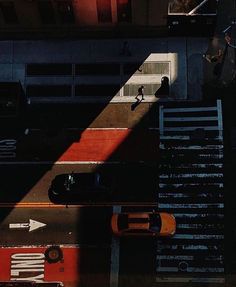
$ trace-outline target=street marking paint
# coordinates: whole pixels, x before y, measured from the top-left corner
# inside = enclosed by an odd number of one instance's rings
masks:
[[[172,283],[208,283],[225,283],[225,278],[223,277],[214,277],[210,278],[202,277],[156,277],[156,282],[159,283],[163,282]]]
[[[201,178],[210,177],[215,178],[213,177],[221,178],[223,177],[223,173],[191,173],[187,173],[175,174],[174,172],[170,174],[160,174],[159,177],[161,179],[167,179],[171,177],[172,178],[195,178]]]
[[[157,255],[157,258],[161,260],[187,260],[192,261],[198,256],[190,255]],[[213,256],[208,256],[203,260],[209,261],[213,260],[216,261],[222,261],[222,255],[211,255]]]
[[[202,224],[198,224],[191,223],[187,224],[177,224],[177,227],[181,229],[204,229],[202,228],[206,229],[211,228],[211,229],[215,228],[219,230],[220,226],[220,224],[219,223],[215,224],[216,223],[208,224],[210,223]],[[223,230],[223,225],[221,227]]]
[[[181,193],[169,192],[171,193],[165,192],[167,193],[163,193],[159,194],[159,198],[168,198],[170,197],[175,198],[179,198],[192,199],[192,195],[190,191],[190,194],[186,193]],[[211,199],[213,195],[214,194],[214,197],[215,199],[219,197],[220,198],[222,197],[223,199],[223,193],[215,193],[217,194],[212,193],[198,193],[200,194],[196,194],[196,198],[209,198]]]
[[[207,250],[212,250],[216,251],[220,249],[219,248],[218,245],[202,245],[198,244],[196,245],[188,244],[190,245],[185,244],[180,246],[181,245],[176,245],[170,244],[172,245],[163,244],[158,246],[158,251],[160,252],[165,249],[177,250],[181,250],[182,253],[182,250],[196,250],[194,251],[202,250],[200,251]]]
[[[0,140],[0,158],[5,158],[3,159],[10,158],[15,158],[16,156],[16,151],[15,153],[16,147],[16,143],[18,142],[14,139],[4,139]]]
[[[209,220],[209,217],[214,218],[216,217],[218,219],[222,219],[224,218],[224,214],[220,214],[219,212],[219,214],[209,213],[191,214],[183,213],[184,214],[180,213],[176,213],[174,214],[176,218],[208,218]]]
[[[206,234],[175,234],[174,237],[176,239],[189,239],[194,240],[209,239],[222,240],[224,239],[224,235],[220,235]]]
[[[110,287],[118,287],[119,283],[119,260],[120,244],[120,240],[118,237],[112,236],[111,249],[111,259],[110,278]],[[121,206],[114,206],[113,209],[113,213],[120,213],[121,211]]]
[[[13,223],[9,224],[9,228],[12,229],[30,229],[27,231],[31,232],[35,230],[46,226],[46,224],[30,219],[29,218],[29,223]]]
[[[44,280],[44,271],[45,255],[42,253],[17,253],[11,255],[11,279],[9,280],[24,281],[28,281],[43,282]],[[28,276],[29,273],[34,275]]]
[[[222,188],[224,187],[224,184],[222,183],[204,183],[200,185],[199,183],[190,183],[186,184],[180,183],[178,184],[171,184],[171,187],[177,188],[188,187],[188,188],[195,187],[200,187],[198,188],[207,187],[213,187],[211,186]],[[159,187],[162,188],[170,188],[170,184],[159,183]]]
[[[192,273],[204,273],[208,272],[215,273],[222,273],[224,272],[224,268],[205,267],[199,268],[201,267],[188,267],[187,270],[187,272]],[[162,272],[179,272],[179,268],[177,267],[159,267],[158,266],[157,271]]]
[[[190,209],[195,208],[224,208],[224,204],[222,203],[205,204],[167,204],[162,203],[158,204],[158,207],[161,208],[169,209],[182,208],[180,209],[185,208],[192,208]]]

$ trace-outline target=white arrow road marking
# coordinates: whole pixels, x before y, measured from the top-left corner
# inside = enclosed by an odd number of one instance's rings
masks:
[[[29,227],[29,232],[33,231],[39,228],[46,226],[46,224],[30,219],[29,218],[29,223],[17,223],[9,224],[9,228],[12,229],[28,229]]]

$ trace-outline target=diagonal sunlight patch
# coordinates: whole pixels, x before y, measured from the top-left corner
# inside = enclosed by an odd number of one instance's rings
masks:
[[[82,132],[79,140],[72,143],[63,154],[59,157],[58,161],[106,161],[125,140],[131,133],[131,129],[87,129]]]

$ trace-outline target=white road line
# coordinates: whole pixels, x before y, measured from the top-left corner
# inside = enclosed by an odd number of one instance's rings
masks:
[[[210,239],[222,240],[224,239],[224,235],[220,235],[204,234],[175,234],[173,237],[173,239],[189,239],[193,240]]]
[[[120,240],[118,237],[112,236],[111,249],[111,256],[110,275],[110,287],[118,287],[119,283],[119,260],[120,244]],[[121,211],[121,206],[113,206],[113,213],[120,213]]]
[[[172,173],[170,169],[171,179],[172,178],[197,178],[214,177],[221,177],[219,178],[223,177],[223,173],[189,173],[183,174],[185,173],[178,174]],[[169,178],[170,176],[169,174],[161,174],[160,173],[159,178],[164,179]]]
[[[158,208],[172,209],[175,208],[200,208],[198,209],[205,208],[224,208],[224,204],[223,203],[219,203],[199,204],[173,204],[159,203],[158,206]]]
[[[177,218],[204,218],[215,217],[219,219],[221,218],[222,219],[224,218],[224,214],[218,214],[204,213],[196,214],[178,213],[174,213],[174,216]]]
[[[199,254],[195,256],[193,255],[157,255],[157,259],[160,260],[172,260],[170,261],[177,260],[182,260],[193,261]],[[204,257],[204,260],[207,261],[221,261],[222,263],[223,257],[222,255],[211,255],[213,256],[208,256]]]
[[[177,228],[186,229],[200,229],[202,228],[207,229],[205,228],[210,229],[214,228],[221,229],[219,228],[223,229],[223,223],[221,228],[219,225],[219,223],[215,223],[217,224],[177,224]]]
[[[224,186],[223,183],[207,183],[207,184],[205,183],[201,185],[198,183],[191,183],[185,184],[181,183],[177,184],[169,184],[159,183],[159,187],[162,188],[167,188],[165,187],[174,188],[172,187],[177,188],[181,188],[179,187],[185,188],[198,187],[200,188],[205,187],[207,187],[205,188],[214,186],[221,188],[225,187]]]
[[[156,282],[159,283],[164,283],[162,282],[171,283],[189,283],[213,283],[224,284],[225,282],[225,278],[223,277],[207,277],[209,278],[203,277],[166,277],[160,276],[162,277],[156,277]]]
[[[187,272],[192,273],[210,273],[222,273],[224,272],[224,268],[220,268],[207,267],[203,268],[197,267],[188,267],[187,270]],[[179,272],[179,268],[177,267],[158,267],[157,270],[157,272]]]
[[[218,245],[199,245],[201,244],[193,245],[192,244],[188,245],[184,244],[185,245],[171,245],[163,244],[162,246],[161,241],[159,246],[158,244],[158,251],[161,252],[165,249],[176,250],[181,250],[182,253],[184,249],[185,250],[195,250],[199,251],[200,249],[200,252],[206,250],[210,250],[217,251],[219,249]]]
[[[164,260],[192,260],[190,261],[194,260],[194,256],[190,255],[157,255],[157,259]]]
[[[159,193],[158,197],[161,198],[191,198],[192,200],[192,195],[190,190],[190,195],[187,193],[179,193],[171,192]],[[210,198],[210,199],[214,198],[215,199],[221,197],[223,198],[223,194],[218,194],[218,190],[217,193],[216,191],[213,198],[212,195],[213,197],[213,193],[206,193],[208,192],[202,193],[197,193],[195,196],[195,198]]]
[[[223,158],[223,152],[220,151],[216,154],[210,154],[212,153],[204,154],[199,153],[197,154],[193,154],[193,158],[195,158],[195,160],[202,159],[202,158],[206,160],[211,159],[219,159]],[[173,155],[173,158],[178,159],[185,158],[183,157],[187,157],[189,156],[185,154],[187,153],[180,153],[180,151],[177,155],[177,153]]]
[[[201,145],[203,146],[197,145],[181,146],[171,146],[164,144],[159,144],[159,148],[165,150],[170,150],[168,151],[175,150],[218,150],[223,149],[223,145]]]
[[[190,140],[190,136],[184,136],[174,135],[176,136],[172,135],[174,136],[160,136],[160,139],[163,140],[171,140],[175,139],[180,140]]]
[[[189,164],[185,163],[187,164],[178,164],[177,166],[175,163],[173,167],[176,169],[181,169],[198,168],[216,168],[216,167],[220,169],[221,167],[222,169],[223,165],[222,163],[204,164]],[[169,164],[163,163],[165,164],[161,164],[161,167],[168,167],[169,169],[170,165],[171,164]]]

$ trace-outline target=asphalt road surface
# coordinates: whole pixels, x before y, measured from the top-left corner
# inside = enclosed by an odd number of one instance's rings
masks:
[[[0,201],[4,203],[39,202],[40,203],[51,202],[48,193],[52,180],[59,174],[74,172],[92,172],[97,171],[107,178],[109,187],[111,188],[111,193],[110,202],[153,202],[157,196],[157,164],[110,164],[106,165],[86,164],[58,164],[52,165],[44,164],[40,165],[32,164],[24,165],[20,164],[0,165],[0,172],[2,177],[1,182],[2,191],[0,194]],[[104,202],[104,199],[95,199],[88,196],[86,200],[78,200],[71,203],[95,203],[93,204]],[[67,203],[71,201],[69,197]]]

